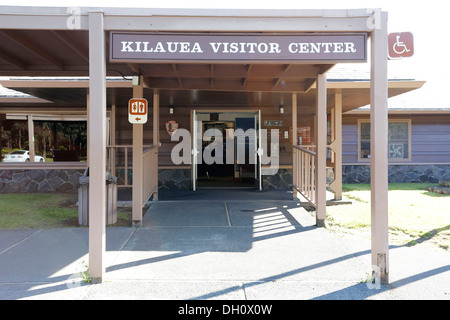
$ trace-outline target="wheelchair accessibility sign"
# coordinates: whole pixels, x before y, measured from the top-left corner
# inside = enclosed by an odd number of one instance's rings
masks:
[[[135,124],[144,124],[147,122],[148,114],[148,103],[146,99],[140,98],[129,99],[129,107],[128,118],[130,123]]]
[[[414,49],[413,34],[409,32],[403,32],[401,33],[393,33],[389,34],[388,38],[389,52],[389,59],[398,59],[410,57],[414,56]]]

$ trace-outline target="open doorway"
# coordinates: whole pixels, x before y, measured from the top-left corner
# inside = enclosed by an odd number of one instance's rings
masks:
[[[193,162],[193,173],[194,189],[199,188],[260,188],[260,160],[257,152],[259,148],[260,111],[224,111],[216,112],[196,111],[193,118],[194,122],[194,148],[197,152]]]

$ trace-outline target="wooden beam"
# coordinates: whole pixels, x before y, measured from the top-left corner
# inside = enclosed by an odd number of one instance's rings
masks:
[[[286,72],[294,65],[292,64],[288,64],[284,66],[283,71]]]
[[[209,77],[211,86],[212,87],[214,88],[215,83],[213,75],[214,75],[215,67],[215,65],[213,64],[210,65],[210,70],[211,74],[210,79]]]
[[[316,213],[316,224],[321,227],[325,227],[326,211],[326,163],[327,131],[327,97],[326,74],[319,74],[317,77],[317,85],[316,118],[316,132],[315,136],[316,144],[315,171],[316,178],[315,179],[316,186],[315,187]]]
[[[0,30],[1,33],[21,46],[30,52],[38,56],[49,63],[62,70],[64,69],[63,63],[58,59],[51,54],[46,50],[37,45],[31,40],[16,32],[9,30]]]
[[[28,115],[28,134],[29,146],[29,150],[30,162],[35,162],[35,148],[34,129],[34,124],[33,117],[32,115]],[[43,155],[44,157],[46,156],[44,155]]]
[[[139,74],[141,73],[140,70],[140,65],[136,63],[127,63],[127,65],[133,73]]]
[[[133,147],[132,156],[133,177],[132,196],[132,220],[134,225],[140,225],[142,221],[143,185],[143,124],[132,124],[132,137],[133,141],[132,143]],[[143,81],[141,78],[140,85],[133,86],[133,98],[143,98]]]
[[[329,186],[333,191],[335,195],[335,200],[342,200],[342,89],[335,89],[335,105],[332,109],[332,134],[333,136],[332,141],[329,147],[334,151],[334,180]]]
[[[292,145],[295,146],[298,144],[297,131],[297,116],[298,118],[297,109],[297,95],[296,93],[292,93],[292,134],[291,132]],[[293,155],[292,153],[293,161],[292,165],[293,169],[293,178],[296,179],[298,170],[300,170],[298,161],[295,161],[296,159],[293,149]],[[297,187],[298,185],[298,181],[294,181],[297,183],[294,183],[292,188],[293,194],[293,200],[297,200],[297,195],[298,197],[296,185]]]
[[[9,55],[4,52],[0,51],[0,58],[4,60],[10,64],[15,66],[22,70],[26,70],[26,66],[23,62],[18,60],[18,59],[13,57]]]
[[[160,108],[160,95],[158,90],[154,90],[153,95],[153,144],[156,148],[156,152],[158,153],[159,145],[160,147],[159,126],[159,122],[160,116],[159,118]],[[158,164],[156,164],[154,168],[151,169],[155,170],[153,172],[153,176],[156,177],[156,181],[158,181]],[[153,193],[153,201],[157,201],[158,199],[158,187],[156,187],[156,189]],[[158,156],[156,156],[156,159],[158,159]]]
[[[142,74],[142,65],[135,63],[127,63],[127,65],[133,73],[140,75]],[[141,77],[141,81],[143,81],[143,84],[145,88],[150,88],[150,83],[148,78],[146,77]]]
[[[52,30],[51,33],[55,36],[61,41],[67,45],[70,49],[74,51],[79,55],[87,62],[89,62],[89,55],[88,50],[83,50],[83,49],[79,43],[74,43],[75,40],[71,38],[70,33],[65,32],[67,33],[64,34],[60,31]]]
[[[280,84],[281,80],[281,78],[276,78],[274,81],[274,85],[273,86],[274,88],[278,86]]]
[[[180,77],[185,78],[203,78],[207,77],[228,78],[280,78],[287,79],[310,78],[315,78],[317,74],[321,72],[321,68],[313,65],[258,65],[216,64],[218,65],[206,64],[174,65],[172,63],[170,68],[164,64],[157,64],[153,65],[143,65],[140,70],[144,76],[159,78],[165,77],[170,78]]]
[[[269,80],[264,82],[260,81],[250,81],[246,78],[244,78],[233,80],[221,80],[215,79],[213,85],[209,78],[195,79],[185,79],[180,83],[179,79],[155,78],[150,78],[149,81],[151,84],[152,88],[163,89],[195,90],[205,90],[228,91],[246,91],[269,92],[296,92],[301,93],[305,92],[305,87],[304,83],[299,83],[287,82],[281,85],[274,87],[274,83]]]
[[[305,91],[306,93],[310,91],[311,89],[316,87],[316,79],[309,79],[305,81]]]

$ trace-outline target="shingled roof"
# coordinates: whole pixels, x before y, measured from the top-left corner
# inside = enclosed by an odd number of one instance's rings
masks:
[[[436,84],[433,80],[426,83],[423,87],[418,90],[414,90],[389,99],[389,110],[450,110],[450,98],[442,98],[443,94],[439,87],[439,83]],[[329,82],[366,82],[370,81],[370,66],[367,62],[366,64],[336,64],[327,74],[327,78]],[[0,85],[0,99],[31,99],[39,99],[31,95],[14,90],[6,88]],[[395,73],[391,69],[388,77],[390,82],[401,81],[413,81],[415,80],[411,74],[408,75]],[[355,110],[367,110],[370,106],[365,106]],[[45,78],[52,81],[56,80],[59,78]],[[86,78],[79,78],[81,80],[86,80]],[[73,78],[76,82],[78,78]],[[44,78],[40,77],[41,81]],[[3,77],[1,79],[8,79]]]
[[[388,104],[389,110],[408,111],[408,110],[417,111],[422,110],[426,111],[435,110],[439,110],[450,111],[450,98],[444,93],[449,88],[443,83],[437,79],[419,79],[427,81],[421,89],[415,90],[393,97],[388,100]],[[327,74],[328,81],[332,82],[363,81],[370,81],[370,64],[338,64],[331,69]],[[398,61],[389,61],[388,78],[390,82],[399,81],[412,81],[416,80],[413,74],[414,70],[405,70],[399,71],[398,65],[393,65]],[[365,106],[353,111],[367,110],[370,106]]]

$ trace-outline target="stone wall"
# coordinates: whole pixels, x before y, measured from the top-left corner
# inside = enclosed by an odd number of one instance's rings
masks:
[[[159,188],[172,189],[191,189],[191,169],[159,169],[158,172],[158,182]]]
[[[388,174],[388,179],[389,183],[437,183],[442,179],[450,179],[450,165],[389,165]],[[370,183],[370,165],[343,165],[343,183]]]
[[[0,170],[0,193],[38,193],[55,192],[76,193],[79,186],[79,179],[83,174],[85,170],[61,169],[36,169],[34,170]],[[389,183],[415,183],[419,182],[428,183],[437,183],[441,180],[450,180],[450,165],[389,165]],[[172,189],[191,189],[191,174],[190,169],[160,169],[158,178],[159,188]],[[281,169],[274,175],[263,175],[263,188],[266,190],[277,190],[290,189],[292,186],[292,174],[291,170],[285,169]],[[370,183],[370,165],[343,165],[343,183]],[[327,182],[330,183],[333,179],[333,170],[327,170]]]
[[[191,174],[190,169],[160,169],[158,178],[159,182],[159,188],[172,189],[191,189]],[[285,169],[280,169],[277,174],[273,175],[263,175],[263,188],[267,190],[272,190],[276,189],[280,190],[292,188],[292,174],[291,170]]]
[[[292,187],[292,170],[284,169],[279,169],[277,173],[273,175],[263,175],[262,179],[263,181],[263,189],[266,190],[278,190],[291,189]]]
[[[79,179],[83,174],[85,170],[61,169],[36,169],[32,170],[0,170],[0,193],[43,193],[52,192],[75,193],[77,192],[79,184]]]

